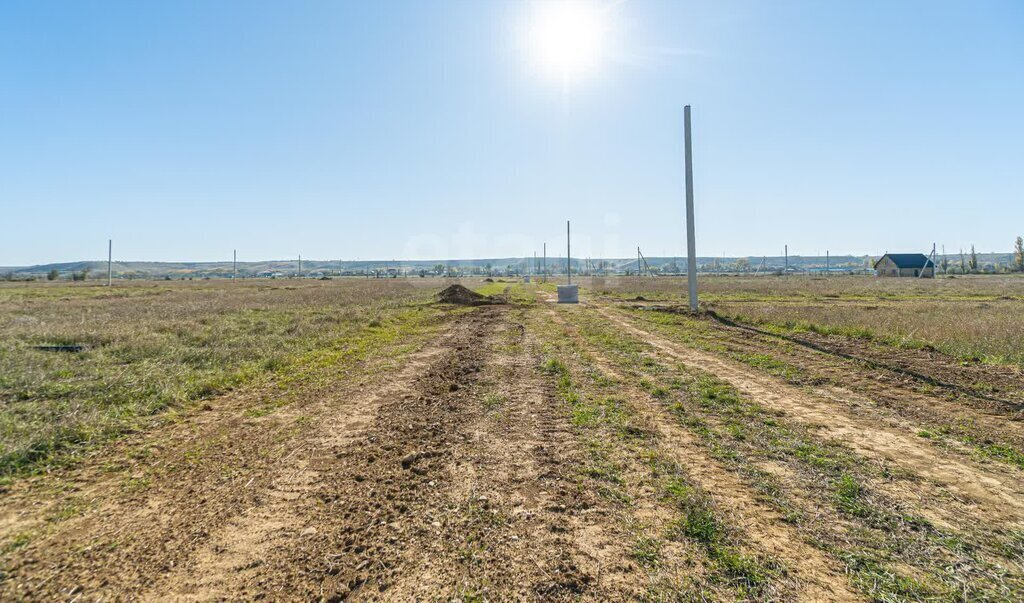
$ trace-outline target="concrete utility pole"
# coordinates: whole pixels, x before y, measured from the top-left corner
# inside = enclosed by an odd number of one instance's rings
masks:
[[[233,270],[232,277],[233,281],[236,278],[237,274],[237,250],[233,250]]]
[[[546,282],[547,271],[546,268],[546,241],[543,245],[543,258],[542,262],[543,278],[543,282],[547,283]]]
[[[572,285],[571,280],[571,251],[570,228],[570,223],[567,219],[567,276],[568,284]]]
[[[684,108],[684,136],[685,158],[686,208],[687,233],[689,302],[691,311],[696,312],[698,308],[697,277],[696,272],[697,267],[696,260],[693,188],[692,150],[691,137],[691,107],[687,104]]]
[[[788,274],[788,244],[784,246],[784,274]]]
[[[302,262],[301,253],[298,257],[298,277],[301,278],[302,276]]]
[[[937,244],[933,243],[933,247],[924,266],[918,274],[918,278],[923,278],[927,268],[928,261],[931,261],[933,270],[933,277],[935,276],[936,270],[935,262],[936,258],[936,245]]]
[[[830,266],[830,259],[829,252],[830,251],[826,250],[826,276],[830,275],[829,274]]]
[[[108,260],[107,283],[108,287],[112,285],[112,239],[108,239]]]
[[[641,265],[641,255],[640,248],[638,245],[637,250],[637,274],[638,278],[640,277],[642,268]]]
[[[557,299],[558,303],[570,303],[574,304],[578,303],[578,296],[579,286],[572,284],[571,279],[572,275],[571,264],[571,240],[570,223],[567,219],[566,233],[567,231],[567,264],[566,268],[567,276],[567,284],[557,286]]]

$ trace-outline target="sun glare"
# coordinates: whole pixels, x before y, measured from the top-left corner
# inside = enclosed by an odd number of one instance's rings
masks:
[[[566,79],[583,74],[591,70],[599,63],[605,49],[604,44],[607,32],[606,11],[596,4],[582,0],[552,0],[537,3],[531,23],[529,45],[539,66],[550,73]]]

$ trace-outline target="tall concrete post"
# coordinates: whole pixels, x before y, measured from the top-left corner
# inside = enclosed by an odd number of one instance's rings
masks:
[[[112,238],[108,242],[108,260],[107,283],[108,287],[112,285]]]
[[[566,227],[567,239],[567,264],[566,268],[567,280],[567,284],[557,286],[557,299],[558,303],[567,303],[574,304],[578,303],[578,299],[579,285],[572,284],[571,247],[571,238],[570,223],[567,219]]]
[[[691,107],[687,104],[684,108],[685,167],[686,199],[687,240],[688,258],[688,277],[689,303],[691,311],[696,312],[698,308],[697,277],[696,273],[697,269],[695,241],[694,208],[692,156],[691,129]]]
[[[570,228],[570,223],[567,219],[567,274],[568,284],[572,285],[571,280],[571,251]]]
[[[237,275],[237,250],[233,250],[233,265],[232,280],[236,279]]]

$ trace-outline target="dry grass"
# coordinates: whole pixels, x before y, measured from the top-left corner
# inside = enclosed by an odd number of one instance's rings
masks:
[[[1024,364],[1024,277],[1014,275],[927,279],[902,279],[844,276],[822,277],[705,277],[700,280],[702,302],[722,314],[741,321],[790,330],[801,330],[863,338],[903,347],[931,346],[949,355],[995,363]],[[650,300],[682,301],[686,293],[685,279],[674,278],[654,279],[619,278],[606,280],[596,288],[599,293],[622,298],[641,296]]]
[[[907,300],[880,304],[848,304],[838,309],[833,305],[815,303],[774,305],[718,304],[719,312],[745,322],[767,324],[792,330],[803,330],[871,339],[900,347],[918,348],[930,346],[955,357],[997,363],[1024,364],[1024,303],[1017,301],[982,302],[931,300]]]
[[[778,300],[783,301],[816,300],[855,300],[876,301],[909,299],[913,298],[950,300],[965,299],[973,300],[1024,299],[1024,275],[975,276],[931,279],[896,278],[879,278],[871,276],[840,276],[820,277],[798,276],[777,277],[769,275],[757,277],[710,276],[700,275],[699,282],[702,301]],[[650,299],[681,300],[686,296],[686,277],[662,277],[656,278],[616,277],[585,279],[580,280],[584,287],[620,297],[634,296],[641,293]]]
[[[0,285],[0,475],[39,465],[63,450],[75,450],[137,426],[165,410],[207,398],[287,369],[289,361],[301,353],[332,346],[415,303],[425,302],[446,283],[436,279],[361,280],[347,279],[330,281],[193,281],[124,283],[110,289],[92,284],[29,283]],[[1003,276],[928,280],[861,277],[705,277],[701,279],[702,301],[722,314],[777,329],[804,330],[866,338],[893,345],[912,347],[928,345],[955,356],[1024,366],[1024,278]],[[587,294],[681,301],[685,293],[685,278],[633,278],[581,279]],[[88,348],[82,353],[57,353],[34,349],[47,344],[83,344]],[[464,283],[477,289],[482,286],[478,279]]]
[[[353,279],[332,281],[284,281],[129,283],[109,289],[93,285],[59,286],[42,283],[0,286],[0,475],[42,466],[61,452],[73,451],[135,427],[164,410],[212,396],[289,368],[290,361],[304,352],[340,345],[355,333],[376,328],[411,305],[427,302],[438,281],[423,284],[417,280],[371,281]],[[36,345],[81,344],[87,349],[77,353],[42,351]]]

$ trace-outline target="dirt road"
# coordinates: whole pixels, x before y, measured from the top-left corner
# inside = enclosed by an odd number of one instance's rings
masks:
[[[466,597],[561,599],[616,597],[639,587],[615,576],[631,571],[614,530],[606,530],[601,500],[575,485],[578,444],[549,384],[538,371],[537,347],[507,306],[450,315],[443,330],[408,355],[379,360],[363,368],[358,376],[297,392],[301,401],[256,419],[245,413],[256,402],[247,394],[216,401],[207,412],[101,453],[89,466],[16,485],[2,501],[5,535],[32,534],[29,542],[11,547],[4,556],[3,598],[188,600],[277,598],[341,600],[347,597],[398,600]],[[127,480],[100,467],[145,454]],[[70,500],[77,506],[65,518],[59,516]]]

